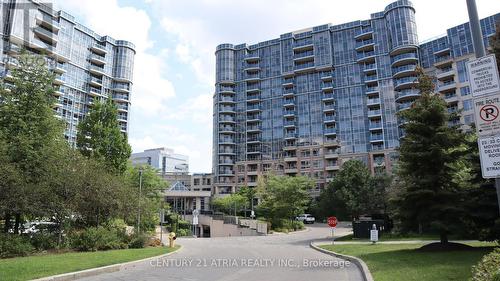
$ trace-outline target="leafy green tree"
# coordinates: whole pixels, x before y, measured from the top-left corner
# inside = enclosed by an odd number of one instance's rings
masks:
[[[38,194],[41,188],[43,176],[51,173],[51,168],[47,161],[55,151],[67,144],[63,138],[63,124],[54,116],[53,105],[55,101],[53,84],[54,76],[46,67],[44,57],[24,53],[16,58],[19,65],[11,70],[10,86],[7,86],[6,81],[2,81],[0,88],[0,143],[2,143],[2,160],[7,163],[5,167],[12,170],[12,175],[17,175],[19,180],[8,179],[6,183],[1,184],[4,189],[4,201],[0,203],[4,210],[7,224],[5,230],[9,227],[10,219],[13,214],[16,219],[15,229],[17,230],[23,216],[28,214],[41,215],[38,207],[31,203],[39,198]]]
[[[217,211],[222,212],[229,215],[230,214],[237,215],[241,211],[247,209],[249,205],[248,198],[241,194],[235,193],[224,197],[214,198],[211,203],[214,210]]]
[[[129,211],[124,212],[124,218],[129,225],[137,225],[137,218],[140,208],[141,220],[140,230],[154,230],[155,226],[159,223],[159,211],[163,206],[162,192],[167,188],[168,184],[165,180],[162,179],[157,170],[149,165],[137,166],[131,166],[129,165],[126,171],[125,176],[127,180],[127,193],[132,195],[133,198],[129,198],[127,210]],[[142,187],[139,191],[139,186],[141,178],[140,173],[142,173]]]
[[[462,226],[460,219],[464,214],[463,203],[463,189],[471,177],[463,172],[458,181],[457,179],[458,173],[463,165],[459,161],[468,148],[464,145],[465,136],[457,128],[448,126],[448,121],[453,117],[448,113],[445,101],[437,94],[433,94],[434,86],[431,77],[424,74],[422,70],[418,68],[418,86],[421,96],[410,109],[399,113],[407,122],[404,126],[405,135],[399,148],[400,156],[397,173],[402,189],[399,194],[401,198],[396,202],[403,230],[412,231],[435,231],[439,232],[442,243],[448,243],[448,234],[455,230],[459,230]]]
[[[96,159],[106,164],[109,170],[115,173],[121,174],[125,172],[127,168],[127,162],[131,154],[131,148],[127,141],[127,137],[121,133],[119,124],[117,120],[118,114],[117,108],[111,99],[95,104],[92,109],[82,122],[78,125],[77,146],[83,155]]]
[[[383,213],[385,209],[385,191],[389,180],[387,176],[379,175],[374,178],[364,163],[358,160],[349,160],[343,164],[341,169],[330,184],[321,192],[318,204],[319,208],[325,216],[331,215],[335,215],[343,219],[350,219],[357,218],[363,214]]]
[[[309,192],[314,186],[316,184],[309,178],[300,176],[296,177],[280,176],[268,176],[265,186],[259,195],[262,202],[258,206],[259,212],[269,219],[274,227],[280,227],[283,220],[290,220],[294,218],[305,211],[311,199]]]

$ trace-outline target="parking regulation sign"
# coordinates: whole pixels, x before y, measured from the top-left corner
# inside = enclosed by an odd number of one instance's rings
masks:
[[[467,68],[469,76],[470,88],[473,97],[477,97],[492,94],[496,92],[500,92],[500,82],[495,55],[492,54],[487,56],[482,57],[469,62]]]
[[[497,136],[481,138],[478,141],[479,149],[480,153],[481,165],[482,174],[483,178],[493,178],[500,177],[500,136]]]
[[[493,95],[485,96],[474,99],[475,119],[477,132],[479,137],[492,136],[500,134],[500,92]]]

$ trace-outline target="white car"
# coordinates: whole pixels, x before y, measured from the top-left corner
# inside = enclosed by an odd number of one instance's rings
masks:
[[[302,214],[297,217],[296,216],[296,220],[301,221],[305,224],[313,224],[315,222],[315,218],[310,214]]]

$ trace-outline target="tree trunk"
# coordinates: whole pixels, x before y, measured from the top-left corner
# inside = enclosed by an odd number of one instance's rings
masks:
[[[21,215],[18,213],[16,213],[15,216],[15,221],[14,232],[15,234],[19,234],[19,228],[21,221]]]
[[[4,233],[8,233],[9,230],[11,226],[11,216],[10,212],[6,211],[5,212],[5,218]]]
[[[448,235],[447,233],[443,231],[443,232],[440,233],[440,243],[443,244],[447,244],[448,242]]]

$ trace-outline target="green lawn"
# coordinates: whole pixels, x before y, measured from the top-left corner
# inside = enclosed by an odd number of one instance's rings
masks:
[[[166,247],[147,247],[149,248],[135,249],[114,250],[93,252],[74,252],[58,254],[51,254],[5,259],[0,259],[0,280],[4,281],[23,280],[27,280],[76,271],[98,267],[120,263],[151,257],[171,252],[173,249]]]
[[[399,234],[395,234],[385,233],[379,237],[379,241],[398,241],[421,240],[440,240],[439,236],[438,235],[430,234],[421,234],[423,235],[415,234],[404,234],[406,235]],[[365,239],[353,238],[353,234],[348,234],[350,235],[343,236],[335,239],[335,241],[359,241],[361,242],[366,241],[370,241],[369,239]],[[457,237],[449,237],[450,240],[462,240]]]
[[[424,244],[408,244],[344,245],[325,245],[320,247],[339,253],[359,257],[367,264],[375,280],[376,281],[392,281],[396,280],[415,281],[430,281],[438,280],[443,281],[452,280],[456,281],[461,280],[467,281],[471,276],[471,266],[476,264],[481,258],[484,255],[493,249],[493,243],[476,243],[466,243],[477,248],[469,251],[429,252],[423,252],[415,250]]]

